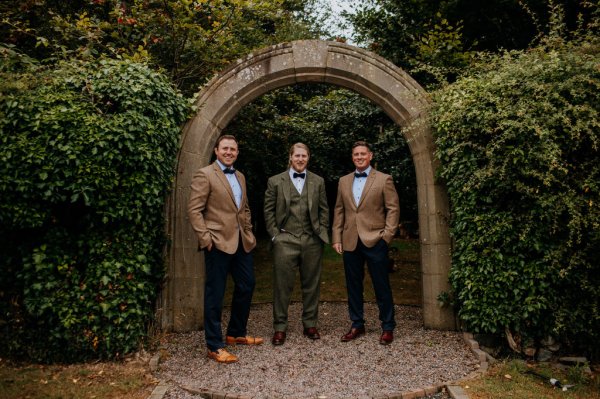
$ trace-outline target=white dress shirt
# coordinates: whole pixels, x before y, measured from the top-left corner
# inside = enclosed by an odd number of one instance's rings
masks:
[[[356,205],[358,206],[366,182],[369,174],[372,168],[370,165],[366,170],[362,171],[367,174],[367,177],[359,177],[361,178],[356,177],[354,178],[352,187],[353,195],[355,202]],[[354,173],[360,173],[357,169]]]
[[[224,173],[232,189],[234,196],[235,201],[239,210],[242,196],[242,190],[239,181],[238,181],[235,173],[230,173],[232,174]],[[217,162],[223,171],[225,169],[228,168],[222,164],[218,159]]]
[[[301,194],[304,186],[307,175],[307,170],[301,171],[303,172],[298,172],[292,168],[290,168],[289,171],[289,175],[292,182],[297,190],[299,194]],[[305,178],[296,177],[296,178],[293,177],[294,173],[305,173]]]

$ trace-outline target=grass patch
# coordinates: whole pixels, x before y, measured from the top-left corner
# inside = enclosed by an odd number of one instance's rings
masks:
[[[135,360],[120,362],[104,362],[67,365],[41,365],[31,364],[21,365],[9,363],[0,359],[0,398],[7,399],[24,399],[28,398],[61,399],[118,399],[122,398],[135,399],[145,399],[149,397],[157,382],[147,369],[147,361]]]
[[[600,383],[597,373],[591,375],[578,372],[575,368],[561,369],[557,365],[542,363],[527,364],[521,360],[508,360],[494,364],[484,377],[468,381],[462,384],[470,399],[537,399],[541,398],[552,399],[600,399]],[[562,385],[575,384],[575,386],[564,391],[551,385],[549,381],[550,377],[559,380]],[[527,372],[532,371],[546,378],[541,378]]]
[[[417,240],[409,240],[393,239],[391,246],[390,257],[394,259],[395,265],[395,271],[389,275],[395,304],[420,306],[422,300],[421,273],[419,253],[419,244]],[[342,256],[336,253],[330,245],[325,245],[323,259],[323,269],[321,277],[321,301],[347,301],[347,296]],[[256,281],[256,286],[253,298],[253,303],[259,303],[272,302],[273,282],[272,272],[273,264],[272,255],[268,248],[268,243],[266,239],[258,240],[254,255],[254,262]],[[374,303],[375,297],[369,274],[365,271],[365,301]],[[292,301],[301,301],[301,293],[299,279],[299,273],[297,273],[296,284],[292,294]],[[224,304],[230,304],[233,290],[233,283],[229,277]]]

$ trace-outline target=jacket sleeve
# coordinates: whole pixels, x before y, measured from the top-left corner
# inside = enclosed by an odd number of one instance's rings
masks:
[[[321,184],[319,186],[319,221],[321,232],[321,236],[327,236],[325,243],[329,243],[329,206],[328,206],[326,193],[324,180],[321,180]]]
[[[385,181],[383,194],[384,196],[385,218],[385,225],[383,238],[388,244],[392,240],[398,228],[400,212],[399,199],[391,176],[387,175]]]
[[[338,183],[338,187],[335,207],[334,208],[334,214],[332,228],[332,243],[342,243],[342,236],[345,219],[345,212],[343,200],[342,196],[341,183],[341,178]]]
[[[210,191],[210,183],[206,174],[202,169],[199,169],[194,176],[192,180],[190,198],[188,204],[188,216],[192,226],[198,237],[198,244],[200,249],[207,247],[210,243],[212,239],[206,225],[203,213],[205,211],[208,198]]]
[[[277,193],[277,187],[275,183],[273,178],[269,178],[267,184],[267,188],[265,192],[264,205],[264,213],[265,223],[266,229],[271,238],[275,237],[279,233],[279,229],[276,223],[276,215]]]
[[[247,189],[245,176],[242,175],[241,184],[243,184],[243,189],[242,191],[244,196],[243,201],[244,205],[243,210],[243,223],[244,223],[243,227],[244,231],[252,233],[252,225],[251,212],[248,201],[247,194]]]

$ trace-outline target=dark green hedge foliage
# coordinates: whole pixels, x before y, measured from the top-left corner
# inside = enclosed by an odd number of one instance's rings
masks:
[[[153,314],[154,301],[164,269],[162,254],[164,246],[164,203],[173,177],[180,126],[189,112],[186,102],[163,77],[143,65],[121,61],[98,61],[91,63],[64,63],[53,69],[39,68],[10,73],[3,68],[0,86],[0,326],[0,353],[43,361],[64,361],[115,357],[139,348],[146,337]]]
[[[451,282],[460,317],[472,332],[503,333],[506,328],[531,342],[549,335],[561,338],[568,348],[586,351],[598,357],[600,338],[600,120],[600,59],[598,46],[588,46],[540,49],[487,60],[488,68],[460,81],[439,93],[433,115],[439,157],[442,161],[441,176],[447,182],[452,208],[451,232],[454,242]]]

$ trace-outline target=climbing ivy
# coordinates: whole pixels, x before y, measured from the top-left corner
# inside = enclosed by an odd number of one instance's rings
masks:
[[[0,106],[0,244],[3,255],[0,259],[0,319],[1,351],[13,355],[21,354],[42,361],[58,361],[116,357],[136,349],[143,343],[154,311],[154,300],[163,272],[164,225],[163,208],[173,175],[180,127],[188,112],[186,102],[161,75],[133,62],[104,60],[92,62],[66,62],[52,68],[40,66],[1,69]]]

